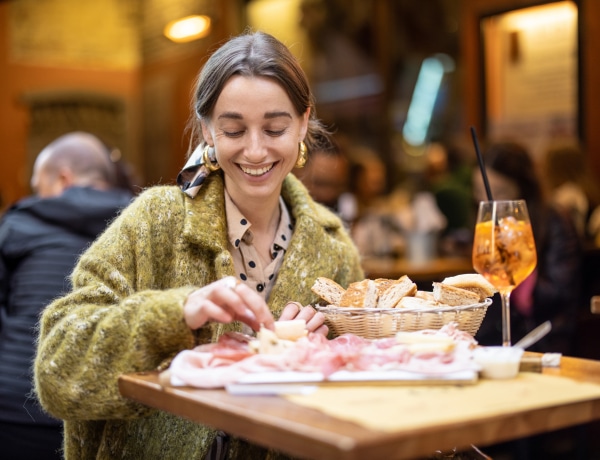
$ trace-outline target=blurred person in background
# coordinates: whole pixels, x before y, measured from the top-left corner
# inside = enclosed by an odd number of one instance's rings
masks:
[[[353,146],[349,153],[351,159],[350,174],[350,190],[356,201],[356,216],[351,227],[351,235],[359,250],[362,255],[379,257],[396,256],[403,251],[404,241],[396,212],[400,199],[391,196],[386,192],[387,185],[386,170],[385,165],[376,152],[365,146]],[[401,199],[407,199],[405,195],[401,195]],[[402,207],[408,203],[402,203]]]
[[[472,181],[472,164],[465,160],[461,152],[457,146],[445,141],[433,142],[428,148],[426,154],[427,160],[425,174],[426,189],[434,195],[437,206],[446,219],[446,225],[440,236],[440,248],[443,253],[449,255],[466,255],[470,257],[472,236],[475,223],[475,215],[472,204],[473,200]]]
[[[306,164],[303,168],[296,168],[292,171],[304,184],[315,201],[326,206],[340,216],[349,229],[357,215],[357,206],[356,199],[349,189],[350,162],[338,143],[332,138],[326,142],[325,138],[318,143],[319,147],[312,150]]]
[[[571,216],[576,225],[579,235],[585,243],[593,243],[600,234],[600,210],[600,188],[596,180],[590,173],[590,168],[584,150],[578,145],[574,143],[555,143],[546,150],[542,159],[544,183],[548,190],[550,200],[567,211]]]
[[[62,422],[47,415],[41,408],[32,391],[32,365],[35,353],[36,325],[42,309],[54,298],[70,291],[69,275],[81,253],[131,199],[130,192],[115,188],[116,175],[105,145],[93,135],[82,132],[73,132],[60,137],[44,148],[35,161],[31,183],[35,195],[21,200],[8,209],[0,222],[0,446],[2,458],[18,460],[34,459],[38,460],[62,458]]]
[[[573,349],[574,333],[581,288],[582,247],[575,225],[569,214],[545,199],[536,167],[528,151],[520,144],[507,142],[490,145],[484,155],[486,168],[494,200],[507,200],[524,199],[527,204],[536,246],[538,260],[536,270],[511,293],[511,330],[515,341],[546,320],[552,321],[552,331],[530,349],[535,351],[571,354]],[[501,310],[499,302],[494,302],[488,311],[476,338],[483,345],[497,345],[501,343]],[[474,196],[477,201],[486,201],[487,197],[480,172],[476,169],[473,173]]]
[[[142,190],[141,181],[132,165],[124,159],[121,150],[115,146],[106,145],[109,158],[113,166],[115,179],[114,184],[115,188],[121,189],[135,196]]]

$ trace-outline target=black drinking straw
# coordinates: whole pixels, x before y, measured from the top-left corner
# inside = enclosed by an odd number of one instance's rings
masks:
[[[479,145],[475,129],[472,125],[470,128],[474,146],[477,156],[480,168],[481,173],[484,183],[488,199],[488,201],[493,201],[491,190],[488,179],[485,167],[483,158],[479,148]]]

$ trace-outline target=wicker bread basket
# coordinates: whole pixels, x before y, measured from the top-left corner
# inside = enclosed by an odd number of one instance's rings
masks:
[[[369,339],[392,337],[399,331],[414,331],[426,329],[438,329],[451,322],[457,322],[460,330],[467,332],[474,336],[480,327],[488,308],[492,302],[492,298],[487,298],[484,302],[472,305],[455,307],[444,306],[429,308],[410,309],[404,308],[385,309],[363,308],[344,308],[331,305],[315,307],[325,315],[325,322],[334,336],[350,333]]]

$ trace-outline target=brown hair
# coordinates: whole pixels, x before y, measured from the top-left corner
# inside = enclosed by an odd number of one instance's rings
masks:
[[[225,85],[232,76],[264,77],[272,79],[282,87],[290,99],[298,115],[302,115],[310,107],[310,114],[307,133],[305,141],[309,150],[316,148],[328,137],[328,132],[316,117],[314,97],[310,89],[307,77],[296,59],[285,45],[271,35],[261,32],[248,31],[229,40],[211,55],[203,67],[196,81],[192,106],[192,115],[189,122],[191,128],[190,153],[204,141],[199,121],[209,118]]]
[[[543,165],[546,184],[550,191],[555,189],[568,182],[576,183],[581,187],[589,201],[592,208],[600,204],[600,191],[595,178],[592,174],[585,151],[577,143],[561,143],[558,142],[548,147],[545,153]]]

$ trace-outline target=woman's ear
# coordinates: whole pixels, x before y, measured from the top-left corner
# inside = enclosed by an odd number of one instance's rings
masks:
[[[308,129],[308,124],[310,116],[310,107],[309,107],[302,116],[302,119],[300,132],[301,136],[300,141],[304,140],[306,136]]]
[[[208,145],[212,147],[214,146],[214,144],[212,132],[208,123],[204,121],[201,121],[201,126],[203,138]]]

